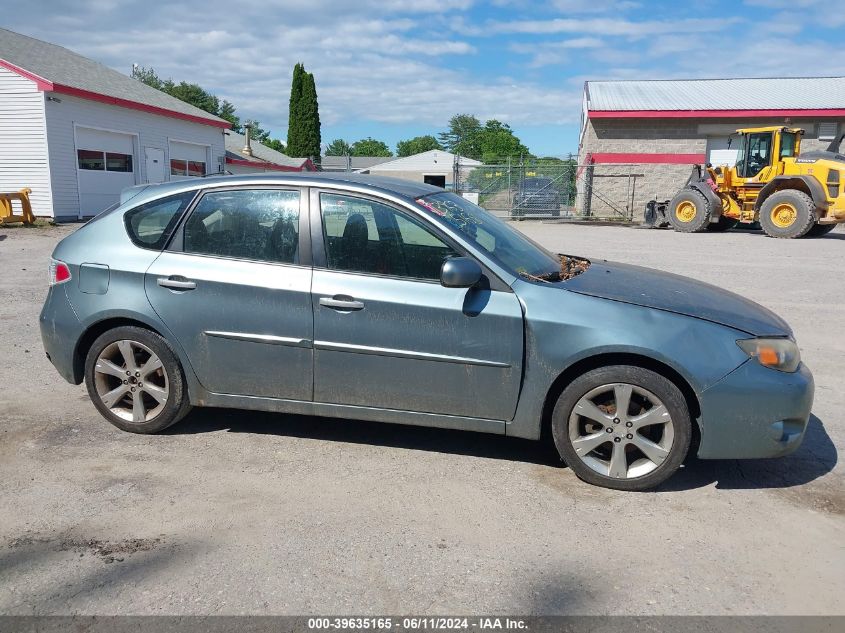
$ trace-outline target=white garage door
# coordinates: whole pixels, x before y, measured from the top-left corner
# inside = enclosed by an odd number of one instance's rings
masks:
[[[708,162],[715,166],[721,166],[726,165],[731,167],[735,165],[738,151],[739,139],[735,138],[730,143],[730,147],[728,147],[729,143],[729,137],[708,137],[706,149]]]
[[[170,180],[177,180],[182,178],[191,177],[202,176],[208,173],[207,166],[209,145],[205,145],[174,141],[170,141]]]
[[[135,162],[134,135],[80,127],[76,127],[77,167],[79,187],[80,217],[93,216],[119,200],[120,191],[135,184]]]

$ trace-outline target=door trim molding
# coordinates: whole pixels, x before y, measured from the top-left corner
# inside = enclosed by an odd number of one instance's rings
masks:
[[[346,352],[430,361],[501,368],[510,368],[511,364],[491,360],[436,354],[370,346],[358,345],[315,340],[313,344],[315,349],[320,350]]]
[[[312,342],[308,339],[270,335],[221,331],[204,331],[203,334],[211,337],[250,342],[297,347],[312,348]]]

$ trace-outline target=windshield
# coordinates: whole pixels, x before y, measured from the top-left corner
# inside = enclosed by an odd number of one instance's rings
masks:
[[[419,198],[417,202],[436,220],[458,231],[475,246],[504,268],[516,275],[539,277],[554,275],[560,271],[561,262],[559,257],[547,251],[501,220],[485,210],[462,197],[453,193],[436,193]]]

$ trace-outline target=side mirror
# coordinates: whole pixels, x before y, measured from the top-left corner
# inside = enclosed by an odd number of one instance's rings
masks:
[[[469,288],[475,285],[481,278],[482,274],[482,270],[479,264],[473,259],[466,257],[453,257],[445,260],[442,265],[440,276],[441,286],[453,288]]]

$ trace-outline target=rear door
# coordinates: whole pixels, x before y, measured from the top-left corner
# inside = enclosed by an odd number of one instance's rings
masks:
[[[442,260],[459,252],[445,237],[404,209],[372,198],[313,190],[311,200],[315,263],[313,283],[315,402],[322,402],[510,421],[515,411],[521,377],[523,344],[522,310],[515,295],[508,290],[445,288],[438,282]]]
[[[303,194],[299,188],[264,187],[205,191],[174,238],[172,248],[162,253],[145,275],[146,292],[154,309],[182,345],[201,384],[211,392],[228,394],[307,400],[312,398],[313,325],[310,298],[311,274],[306,214],[302,213]]]

